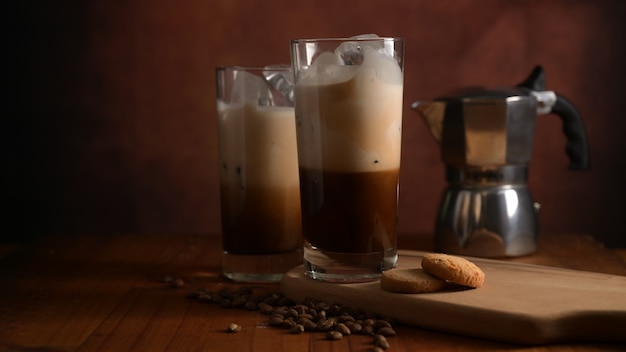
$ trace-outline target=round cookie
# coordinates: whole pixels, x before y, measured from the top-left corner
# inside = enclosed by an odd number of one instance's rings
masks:
[[[401,293],[419,293],[434,292],[442,289],[445,285],[445,281],[435,277],[418,268],[405,269],[401,268],[396,268],[385,271],[381,275],[380,283],[382,289],[387,291]]]
[[[466,259],[461,257],[451,255],[436,253],[429,253],[424,255],[421,264],[424,271],[434,276],[460,285],[476,288],[483,286],[485,275],[483,271],[473,263]]]

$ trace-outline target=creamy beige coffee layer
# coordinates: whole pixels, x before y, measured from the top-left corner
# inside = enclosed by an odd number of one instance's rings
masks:
[[[336,55],[329,53],[323,53],[303,75],[295,87],[298,136],[301,149],[308,152],[300,154],[300,166],[312,169],[341,172],[366,172],[396,169],[400,166],[403,84],[401,68],[393,59],[369,47],[363,47],[364,59],[362,65],[340,65]]]
[[[256,104],[232,105],[220,103],[218,107],[218,118],[221,182],[237,186],[238,188],[266,186],[292,188],[299,185],[294,109],[289,107],[260,107]]]

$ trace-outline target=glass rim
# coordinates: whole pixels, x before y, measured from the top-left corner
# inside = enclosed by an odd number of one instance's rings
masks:
[[[256,72],[267,71],[288,71],[292,70],[292,66],[285,64],[279,64],[281,65],[258,66],[234,65],[219,65],[215,67],[215,71],[224,71],[228,70],[239,71],[252,71]]]
[[[311,38],[293,39],[289,42],[293,44],[302,43],[311,43],[328,42],[330,43],[334,42],[338,43],[343,42],[375,42],[398,41],[402,42],[406,39],[403,37],[387,37],[365,38],[338,37],[331,37],[327,38]]]

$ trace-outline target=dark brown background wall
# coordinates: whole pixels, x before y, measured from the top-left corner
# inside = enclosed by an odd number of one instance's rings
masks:
[[[2,138],[3,215],[2,238],[15,241],[39,234],[136,232],[219,233],[214,88],[215,65],[263,65],[289,62],[288,40],[300,37],[348,36],[366,33],[406,37],[404,138],[399,227],[402,232],[431,233],[441,191],[446,186],[437,148],[419,117],[408,108],[413,100],[433,98],[451,88],[472,84],[512,85],[522,80],[537,63],[545,66],[549,86],[574,102],[585,119],[591,150],[591,172],[569,172],[560,119],[552,114],[538,118],[529,185],[537,201],[541,203],[540,224],[542,232],[588,232],[610,245],[626,246],[623,170],[626,166],[624,102],[626,1],[543,0],[509,1],[485,0],[415,0],[346,2],[333,0],[302,1],[200,0],[170,1],[139,0],[123,1],[53,1],[33,0],[7,5],[3,18],[5,51]]]

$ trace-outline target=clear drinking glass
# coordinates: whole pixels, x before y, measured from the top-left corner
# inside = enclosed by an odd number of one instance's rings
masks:
[[[397,262],[396,236],[403,98],[403,38],[386,38],[369,35],[352,38],[304,39],[291,41],[291,58],[295,76],[295,102],[304,243],[304,262],[306,273],[311,278],[333,282],[349,282],[368,281],[378,278],[382,271],[395,267]]]
[[[222,270],[225,276],[237,281],[250,282],[264,282],[279,281],[285,272],[302,263],[302,239],[299,184],[293,98],[293,73],[290,66],[250,67],[232,67],[216,68],[220,188],[223,253]]]

